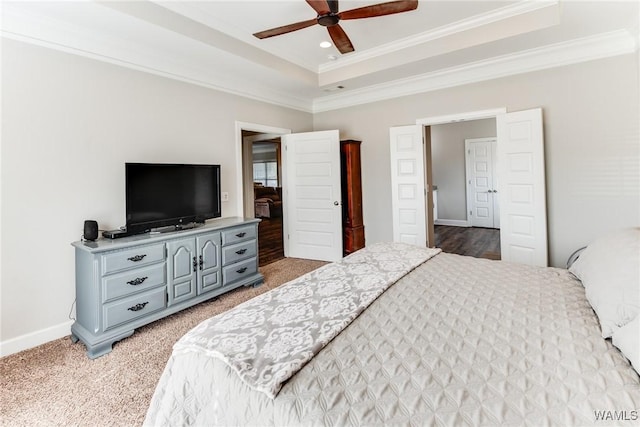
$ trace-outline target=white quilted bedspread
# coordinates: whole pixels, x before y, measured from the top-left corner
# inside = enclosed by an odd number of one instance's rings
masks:
[[[283,383],[290,378],[388,288],[413,269],[439,253],[440,249],[421,248],[403,243],[376,243],[336,262],[323,267],[241,304],[226,312],[206,320],[183,336],[173,347],[173,354],[193,352],[198,352],[225,361],[246,384],[272,398],[277,395]]]
[[[198,353],[172,355],[152,400],[145,425],[337,425],[444,425],[608,425],[597,418],[620,419],[614,424],[637,425],[640,406],[640,380],[625,358],[609,342],[601,337],[596,317],[587,302],[582,285],[566,270],[533,267],[445,254],[440,254],[416,269],[389,289],[282,387],[274,400],[248,388],[224,363]]]

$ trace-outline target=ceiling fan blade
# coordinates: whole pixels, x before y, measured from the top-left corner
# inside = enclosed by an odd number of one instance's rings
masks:
[[[318,15],[324,15],[330,13],[331,11],[327,1],[325,0],[306,0],[307,3],[316,11]]]
[[[262,39],[279,35],[284,34],[305,28],[309,27],[313,25],[317,24],[317,19],[313,19],[299,22],[275,28],[263,31],[253,34],[256,38]]]
[[[374,17],[405,12],[415,10],[418,6],[418,0],[407,0],[405,1],[394,1],[348,10],[340,13],[339,17],[344,20],[353,19],[369,18]]]
[[[327,27],[328,32],[336,47],[342,54],[353,52],[354,48],[350,40],[347,35],[338,23],[337,25]]]

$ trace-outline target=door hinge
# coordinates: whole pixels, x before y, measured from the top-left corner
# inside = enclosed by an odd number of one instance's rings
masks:
[[[469,212],[470,216],[472,216],[472,211]]]

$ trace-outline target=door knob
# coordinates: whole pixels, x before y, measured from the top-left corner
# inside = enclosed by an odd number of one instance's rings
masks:
[[[337,206],[339,205],[339,202],[338,201],[334,201],[334,205]]]

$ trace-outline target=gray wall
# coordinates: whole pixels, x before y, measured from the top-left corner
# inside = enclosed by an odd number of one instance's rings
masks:
[[[465,160],[465,139],[491,137],[496,137],[496,119],[484,119],[431,126],[432,164],[432,172],[433,184],[438,187],[437,196],[438,219],[445,220],[455,220],[466,221],[466,190],[465,175],[466,171]]]
[[[548,232],[550,263],[555,266],[563,266],[570,253],[608,230],[640,225],[640,155],[638,57],[637,53],[503,78],[322,113],[314,115],[314,129],[339,128],[342,137],[362,140],[363,211],[367,243],[392,239],[392,221],[389,154],[389,127],[414,123],[415,119],[502,107],[515,111],[539,107],[543,109],[547,187]]]
[[[312,118],[310,114],[279,107],[173,80],[28,44],[2,39],[2,85],[1,228],[2,232],[1,313],[0,339],[4,344],[14,338],[31,334],[36,344],[44,338],[68,335],[69,316],[75,296],[74,277],[74,252],[70,243],[81,238],[84,219],[96,219],[101,229],[112,229],[125,224],[124,163],[129,161],[221,164],[222,191],[229,191],[230,201],[223,203],[223,216],[237,215],[238,197],[235,121],[263,124],[300,131],[312,131]]]
[[[511,111],[540,107],[544,109],[550,253],[552,265],[562,265],[570,253],[606,230],[640,224],[638,56],[634,54],[495,80],[312,115],[48,49],[5,39],[2,43],[1,213],[0,338],[3,346],[18,339],[36,344],[68,334],[69,315],[74,299],[74,254],[70,242],[80,239],[84,219],[97,219],[102,230],[124,225],[124,166],[125,161],[221,163],[223,191],[229,192],[230,200],[223,204],[223,216],[237,215],[238,197],[235,120],[302,131],[340,128],[342,138],[362,139],[364,214],[368,243],[391,239],[391,192],[389,184],[389,126],[412,124],[419,118],[504,107]]]

